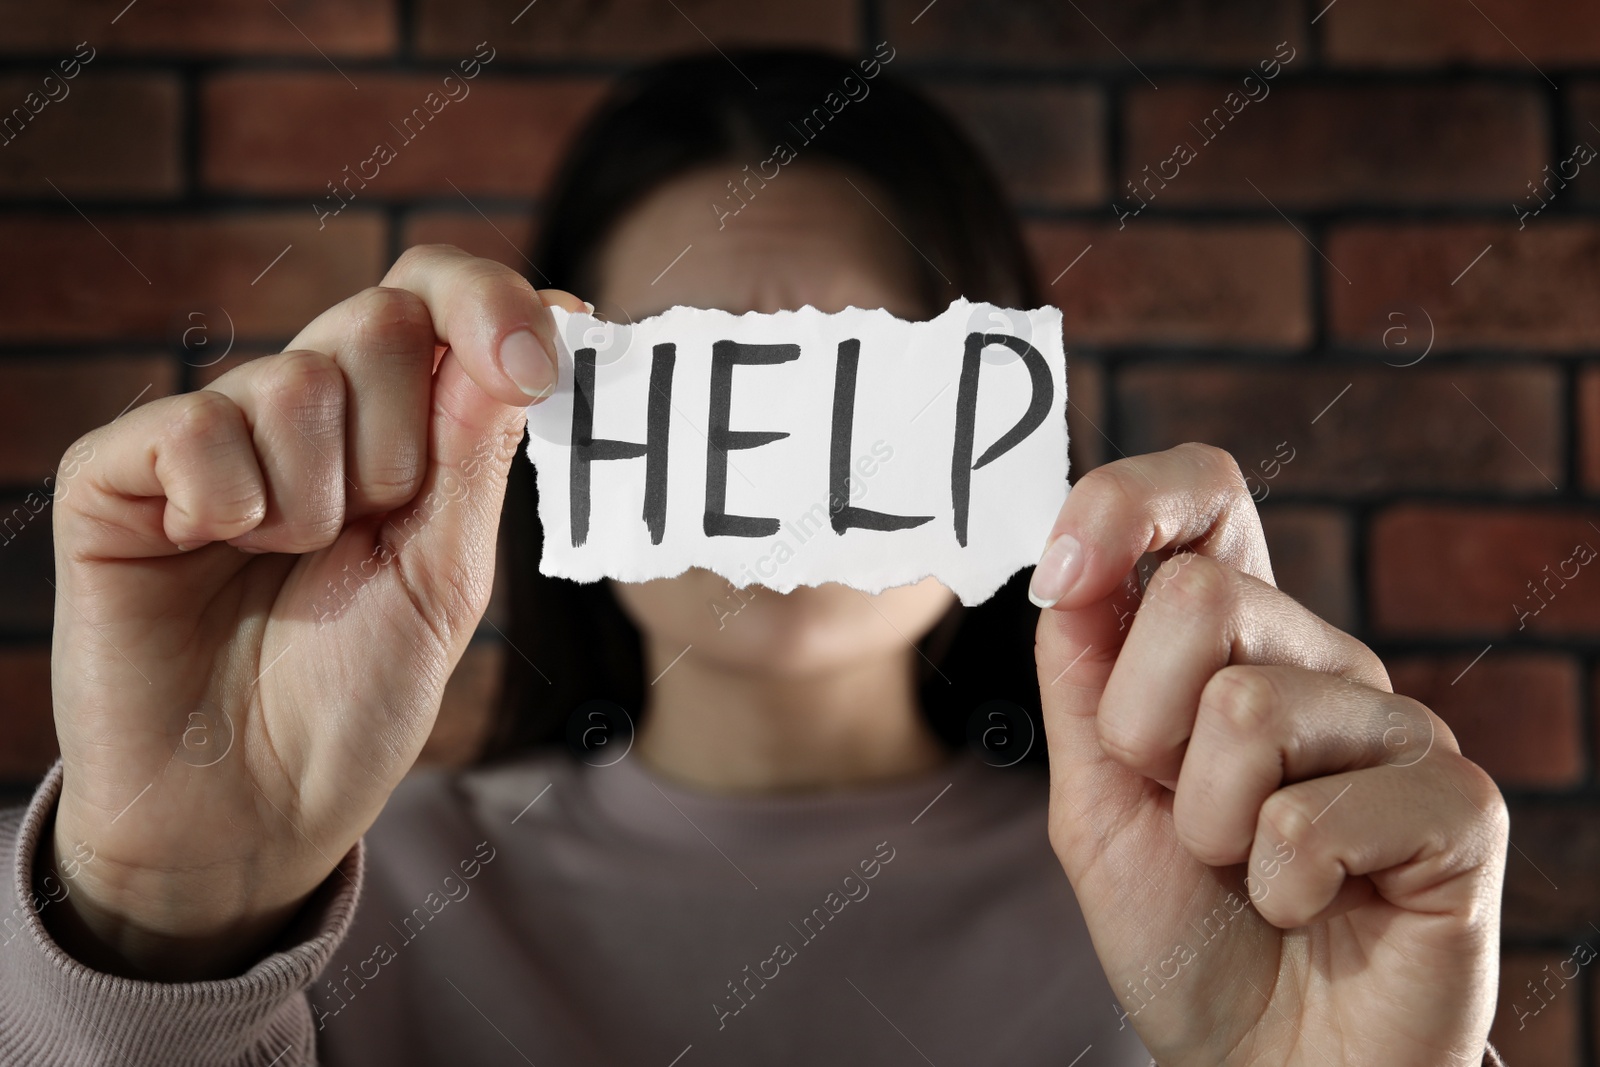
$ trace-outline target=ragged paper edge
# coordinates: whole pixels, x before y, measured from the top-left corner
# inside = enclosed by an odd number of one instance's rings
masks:
[[[753,576],[750,581],[724,564],[688,563],[669,573],[661,567],[633,567],[628,573],[586,572],[551,567],[549,554],[545,552],[542,533],[538,570],[542,575],[588,584],[609,579],[621,582],[635,583],[676,578],[695,568],[716,574],[738,590],[758,586],[783,595],[799,588],[836,584],[871,595],[934,578],[968,608],[987,602],[1019,572],[1035,566],[1048,543],[1048,529],[1035,555],[1008,566],[1000,580],[980,594],[966,596],[949,586],[930,569],[910,580],[884,578],[879,567],[874,575],[847,582],[839,579],[797,580],[769,584],[771,580]],[[565,335],[571,320],[583,316],[600,325],[639,327],[676,312],[692,312],[695,319],[707,315],[741,321],[752,317],[782,320],[818,316],[830,317],[851,312],[860,313],[891,324],[922,325],[949,314],[954,309],[965,309],[993,302],[969,300],[959,295],[944,310],[924,319],[905,319],[882,307],[864,308],[852,304],[834,311],[823,311],[810,304],[772,312],[746,311],[741,313],[677,304],[640,319],[621,322],[601,318],[589,311],[573,312],[552,305],[549,309],[555,319],[558,344],[566,345]],[[1070,392],[1065,339],[1062,335],[1062,394],[1059,416],[1062,420],[1065,475],[1058,512],[1071,488],[1070,428],[1066,421]],[[1039,312],[1054,320],[1054,327],[1061,336],[1062,320],[1060,309],[1049,304],[1030,309],[1002,308],[1031,316]],[[533,458],[531,434],[522,451],[533,466],[542,501],[547,473]],[[557,390],[573,388],[569,374],[557,384]],[[540,513],[541,532],[545,527]],[[564,355],[570,364],[570,351]]]

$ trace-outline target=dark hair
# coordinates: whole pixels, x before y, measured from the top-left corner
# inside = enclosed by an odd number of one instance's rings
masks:
[[[772,156],[776,145],[790,145],[798,161],[827,161],[870,179],[890,200],[882,206],[915,249],[920,286],[930,316],[958,295],[1011,307],[1037,307],[1037,285],[1015,216],[994,176],[955,125],[923,97],[881,69],[893,54],[855,62],[815,51],[743,51],[673,59],[651,65],[622,80],[575,139],[544,206],[542,234],[532,255],[538,285],[566,288],[582,296],[594,291],[596,255],[611,229],[633,205],[673,176],[710,165],[730,163],[730,178]],[[604,582],[580,584],[539,574],[536,547],[543,544],[531,464],[513,463],[503,520],[503,564],[508,570],[508,644],[498,718],[484,754],[488,759],[563,739],[576,710],[597,700],[616,703],[637,719],[643,708],[645,688],[640,636]],[[1045,750],[1032,652],[1037,611],[1027,602],[1025,571],[982,605],[967,610],[956,604],[919,644],[919,697],[933,731],[951,747],[965,744],[972,729],[1007,724],[1013,752],[1029,742],[1029,762],[1042,761]]]

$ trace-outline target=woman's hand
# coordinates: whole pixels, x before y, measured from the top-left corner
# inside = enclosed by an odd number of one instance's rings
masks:
[[[51,921],[56,936],[86,963],[125,974],[178,980],[223,975],[252,959],[367,829],[418,753],[434,722],[444,685],[488,602],[506,473],[522,436],[526,403],[555,382],[552,303],[582,308],[570,294],[535,290],[510,269],[441,245],[403,254],[382,283],[335,306],[307,326],[283,353],[235,368],[204,390],[152,402],[89,434],[72,449],[54,515],[57,592],[52,669],[54,713],[65,769],[53,840],[55,857],[90,855]]]
[[[1480,1064],[1496,998],[1500,899],[1508,828],[1505,804],[1489,775],[1463,757],[1444,722],[1414,700],[1394,695],[1379,657],[1275,588],[1257,513],[1235,462],[1219,449],[1187,445],[1097,468],[1073,487],[1051,534],[1073,539],[1048,550],[1033,579],[1037,598],[1055,603],[1039,619],[1036,651],[1051,766],[1050,834],[1126,1019],[1163,1067],[1201,1065],[1442,1067]],[[1166,555],[1141,595],[1135,567],[1146,552]]]

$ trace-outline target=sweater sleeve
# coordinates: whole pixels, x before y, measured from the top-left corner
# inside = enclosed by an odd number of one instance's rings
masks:
[[[41,920],[41,912],[71,893],[71,879],[60,880],[62,895],[39,896],[33,884],[34,855],[52,822],[63,774],[58,760],[25,808],[0,811],[0,855],[9,863],[10,876],[0,890],[0,1067],[45,1067],[111,1063],[139,1067],[308,1067],[317,1063],[316,1032],[305,991],[325,967],[350,929],[359,895],[363,866],[363,846],[359,841],[307,902],[282,945],[235,978],[178,983],[136,980],[98,972],[78,962],[54,942]]]

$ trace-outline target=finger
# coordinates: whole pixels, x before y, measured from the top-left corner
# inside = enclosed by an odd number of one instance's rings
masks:
[[[266,514],[257,526],[228,540],[237,547],[265,552],[306,553],[327,546],[337,537],[344,524],[348,481],[345,471],[345,380],[334,360],[319,351],[295,350],[250,361],[224,375],[204,391],[225,395],[245,417],[266,492]]]
[[[1121,460],[1089,472],[1070,489],[1030,583],[1030,596],[1038,606],[1066,610],[1093,603],[1116,591],[1143,554],[1185,546],[1272,583],[1273,579],[1259,518],[1236,462],[1226,452],[1208,445],[1187,444],[1163,452]]]
[[[345,393],[346,519],[389,510],[413,498],[421,481],[426,457],[427,420],[436,348],[435,331],[426,305],[419,296],[406,289],[374,287],[357,294],[319,315],[291,341],[290,348],[315,350],[330,355],[348,383]]]
[[[85,436],[67,454],[89,458],[77,464],[71,493],[62,498],[53,516],[57,551],[72,560],[152,558],[245,533],[260,523],[266,514],[265,485],[244,413],[226,395],[203,391],[160,399],[137,408]]]
[[[1236,665],[1222,668],[1206,683],[1178,777],[1173,806],[1174,828],[1188,851],[1207,865],[1223,866],[1244,862],[1249,856],[1262,804],[1282,786],[1322,776],[1384,765],[1397,768],[1413,767],[1434,750],[1454,754],[1459,751],[1446,724],[1417,701],[1337,676],[1293,667]]]
[[[410,247],[396,262],[380,284],[386,287],[407,289],[419,296],[427,307],[438,341],[454,349],[468,377],[499,403],[521,407],[552,392],[556,381],[556,337],[553,317],[530,283],[510,268],[443,244]]]
[[[1053,834],[1070,877],[1090,866],[1105,844],[1095,825],[1127,825],[1130,811],[1161,787],[1111,762],[1100,743],[1096,717],[1102,691],[1117,659],[1138,601],[1139,587],[1134,568],[1141,555],[1180,545],[1269,582],[1272,578],[1259,520],[1236,464],[1224,452],[1207,446],[1187,445],[1161,453],[1120,461],[1089,472],[1070,491],[1055,524],[1049,547],[1036,570],[1030,596],[1054,608],[1042,612],[1036,631],[1036,660],[1052,775],[1069,816],[1057,822]]]
[[[1151,579],[1100,699],[1097,721],[1100,742],[1108,754],[1128,768],[1155,780],[1177,779],[1202,693],[1212,676],[1230,663],[1289,665],[1339,676],[1384,690],[1391,689],[1380,659],[1362,643],[1327,623],[1275,587],[1207,557],[1185,552],[1164,562]]]
[[[384,619],[415,616],[445,652],[453,667],[486,608],[493,578],[495,545],[507,474],[522,439],[527,415],[523,407],[507,407],[488,396],[470,376],[463,360],[452,346],[444,356],[435,375],[426,469],[415,499],[389,514],[375,534],[377,544],[370,557],[390,578],[378,587],[390,598]]]
[[[1285,787],[1271,795],[1261,808],[1249,866],[1249,894],[1262,916],[1282,929],[1320,923],[1379,897],[1407,910],[1440,914],[1499,910],[1489,898],[1497,895],[1508,824],[1505,802],[1487,774],[1462,756],[1438,751],[1411,768],[1378,767],[1319,778]]]

